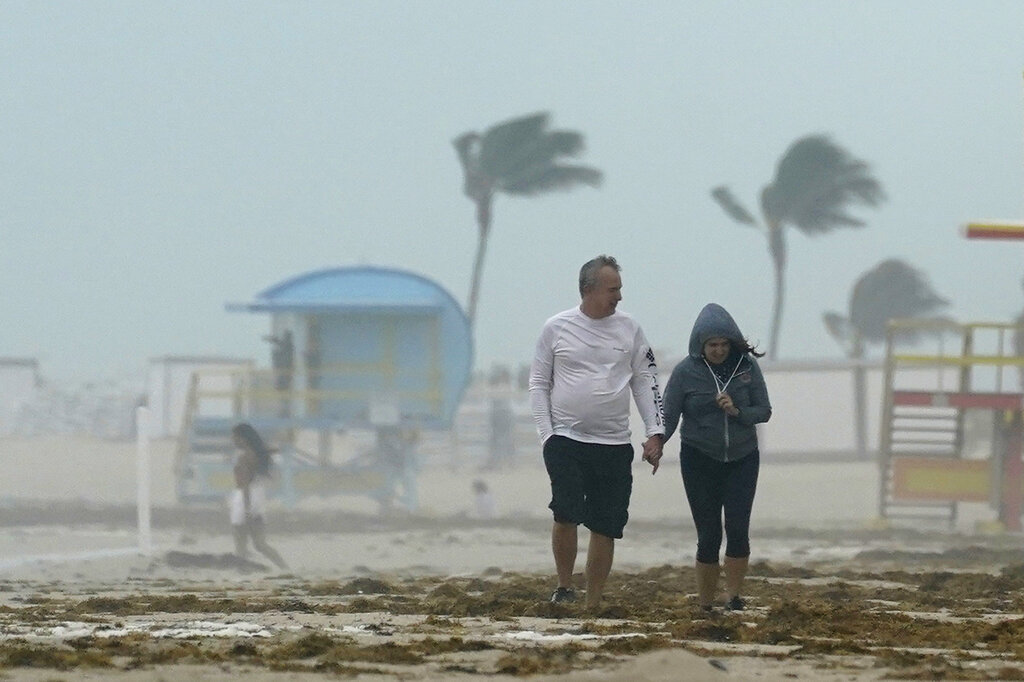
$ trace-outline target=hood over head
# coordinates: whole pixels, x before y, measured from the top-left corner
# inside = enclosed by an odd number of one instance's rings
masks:
[[[690,336],[689,347],[689,355],[698,359],[702,354],[704,344],[709,338],[724,337],[734,344],[744,344],[744,338],[737,324],[729,313],[721,305],[714,303],[709,303],[699,313],[695,322]]]

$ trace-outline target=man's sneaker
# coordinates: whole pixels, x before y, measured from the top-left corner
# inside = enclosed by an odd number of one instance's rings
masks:
[[[741,611],[745,609],[745,601],[737,595],[731,598],[727,603],[727,609],[734,611]]]
[[[576,596],[574,590],[570,588],[558,587],[553,593],[550,599],[551,603],[571,603],[576,600]]]

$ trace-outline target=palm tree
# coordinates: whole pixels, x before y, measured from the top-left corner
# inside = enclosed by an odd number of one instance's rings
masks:
[[[750,212],[737,201],[727,186],[718,186],[711,191],[712,196],[729,216],[740,223],[758,227],[766,236],[774,267],[775,292],[768,355],[769,359],[776,359],[785,294],[784,279],[787,254],[785,227],[791,225],[811,236],[827,233],[839,227],[862,227],[864,222],[846,213],[848,205],[856,203],[875,206],[885,198],[879,183],[870,174],[866,163],[850,156],[848,152],[823,135],[805,136],[793,143],[779,161],[774,180],[762,190],[760,204],[762,217],[760,224]]]
[[[548,130],[549,113],[541,112],[501,122],[487,129],[483,134],[468,132],[457,137],[453,142],[464,173],[464,192],[475,205],[478,230],[478,241],[471,279],[467,314],[472,327],[475,318],[484,258],[491,227],[492,208],[495,192],[527,196],[558,190],[567,190],[581,184],[597,186],[602,182],[602,171],[586,166],[566,164],[561,160],[565,157],[577,157],[584,149],[584,139],[582,133],[565,130]]]
[[[880,343],[886,341],[887,325],[890,319],[935,317],[935,313],[950,303],[935,292],[922,272],[898,259],[888,259],[861,275],[852,289],[847,317],[831,310],[823,314],[823,321],[828,331],[842,347],[849,358],[859,360],[865,356],[865,344]],[[859,363],[854,372],[855,434],[858,458],[867,458],[866,437],[866,392],[864,367]],[[901,333],[904,340],[912,342],[916,334],[912,329]]]

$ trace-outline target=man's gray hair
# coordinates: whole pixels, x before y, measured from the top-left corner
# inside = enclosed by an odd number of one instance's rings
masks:
[[[608,256],[603,254],[594,258],[587,262],[581,267],[579,275],[579,288],[581,297],[586,290],[593,288],[597,283],[598,272],[604,267],[611,267],[617,272],[622,271],[614,257]]]

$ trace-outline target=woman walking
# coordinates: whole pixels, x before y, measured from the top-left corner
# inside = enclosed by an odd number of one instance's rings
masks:
[[[728,609],[741,610],[746,606],[740,594],[750,555],[749,525],[759,468],[759,453],[755,425],[769,420],[771,408],[763,375],[755,358],[763,355],[748,343],[730,314],[718,304],[710,303],[699,313],[690,335],[688,355],[673,370],[664,393],[664,412],[667,441],[682,417],[680,461],[684,486],[698,536],[696,571],[699,605],[706,610],[712,610],[717,594],[720,569],[719,554],[723,537],[723,513],[726,543],[724,569]]]
[[[266,511],[266,484],[270,477],[271,451],[251,425],[243,422],[236,425],[232,431],[234,444],[241,450],[234,467],[235,487],[230,502],[230,516],[237,555],[245,559],[248,555],[247,540],[251,537],[254,548],[269,559],[280,569],[286,569],[287,565],[279,553],[267,544],[265,536],[264,518]]]

